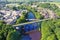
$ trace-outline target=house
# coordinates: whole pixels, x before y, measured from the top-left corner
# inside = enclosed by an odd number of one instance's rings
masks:
[[[10,11],[4,10],[0,10],[0,14],[5,14],[1,16],[3,16],[2,19],[3,20],[8,24],[14,24],[12,23],[16,22],[17,18],[22,15],[22,11],[18,11],[8,10]]]
[[[36,5],[31,5],[32,8],[36,8],[38,6]]]

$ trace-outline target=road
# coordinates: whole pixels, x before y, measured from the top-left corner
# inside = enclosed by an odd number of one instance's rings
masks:
[[[50,18],[49,19],[45,19],[39,20],[28,22],[15,25],[12,26],[14,27],[15,26],[19,26],[23,25],[30,24],[43,21],[49,20]]]
[[[27,20],[34,21],[35,20],[39,20],[37,19],[25,19]]]

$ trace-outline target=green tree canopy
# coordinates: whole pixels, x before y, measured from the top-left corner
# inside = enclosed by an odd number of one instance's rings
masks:
[[[6,40],[20,40],[21,35],[20,34],[20,33],[16,31],[13,31],[9,32],[9,34],[7,36]]]

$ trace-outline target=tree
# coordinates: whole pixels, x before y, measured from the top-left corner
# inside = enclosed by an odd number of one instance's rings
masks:
[[[56,40],[55,36],[56,35],[52,34],[48,37],[47,36],[47,40]]]
[[[6,38],[8,34],[8,32],[10,32],[14,30],[12,26],[10,25],[5,24],[5,22],[4,21],[0,21],[0,39],[2,40],[6,40]]]
[[[20,34],[20,33],[16,31],[13,31],[9,32],[9,34],[7,36],[6,40],[20,40],[21,35]]]
[[[22,16],[18,18],[16,22],[16,24],[22,23],[26,22],[26,20],[24,16]]]
[[[0,31],[0,40],[5,40],[4,33],[3,31]]]
[[[0,21],[0,30],[2,30],[2,26],[3,26],[5,22],[1,20]]]
[[[17,10],[17,7],[13,7],[13,10]]]
[[[46,21],[42,22],[41,28],[42,36],[41,40],[49,40],[47,39],[52,40],[56,40],[57,38],[53,29],[51,27],[53,26],[49,26],[53,24],[48,25],[50,24],[49,23],[53,22],[49,20],[50,21]]]

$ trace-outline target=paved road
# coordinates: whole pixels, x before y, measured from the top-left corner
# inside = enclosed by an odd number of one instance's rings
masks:
[[[34,21],[35,20],[39,20],[37,19],[25,19],[27,20]]]
[[[39,22],[47,20],[51,19],[50,18],[48,19],[39,20],[28,22],[15,25],[12,26],[19,26],[29,24]]]

